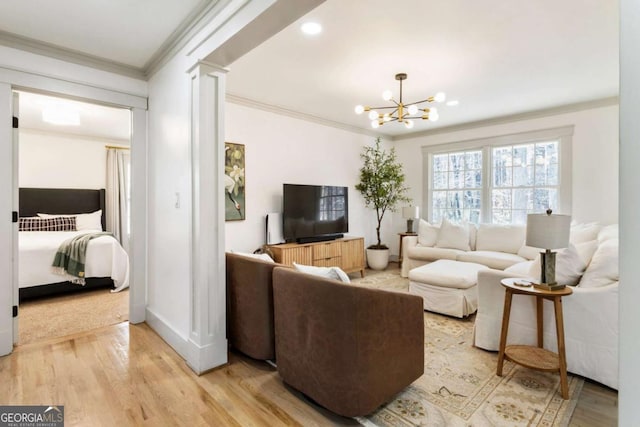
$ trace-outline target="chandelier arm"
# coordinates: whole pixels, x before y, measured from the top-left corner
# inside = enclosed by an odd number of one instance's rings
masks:
[[[432,103],[430,102],[434,102],[431,100],[431,101],[428,99],[433,97],[429,97],[429,98],[419,101],[408,103],[405,105],[419,104],[427,102]]]
[[[367,107],[371,110],[388,109],[397,109],[397,106],[387,106],[383,107]]]

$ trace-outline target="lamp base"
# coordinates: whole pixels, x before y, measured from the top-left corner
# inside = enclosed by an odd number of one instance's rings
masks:
[[[410,234],[413,233],[413,219],[407,219],[407,229],[406,233]]]
[[[541,257],[541,278],[540,283],[535,283],[532,285],[536,288],[551,291],[565,288],[565,284],[558,284],[555,279],[555,275],[556,253],[548,249],[540,253]]]

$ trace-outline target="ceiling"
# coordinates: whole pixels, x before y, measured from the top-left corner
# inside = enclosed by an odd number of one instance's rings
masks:
[[[411,131],[398,123],[388,123],[378,129],[380,133],[395,136],[533,111],[618,96],[618,2],[614,0],[523,0],[445,1],[423,0],[328,0],[302,18],[230,65],[227,83],[228,93],[236,97],[312,116],[371,131],[370,120],[364,115],[356,115],[353,108],[358,104],[378,106],[390,105],[380,97],[384,89],[391,89],[397,98],[398,84],[394,77],[397,73],[408,73],[403,89],[405,102],[422,100],[440,91],[446,92],[449,99],[460,100],[457,107],[438,105],[440,118],[438,122],[418,121]],[[309,20],[322,23],[323,33],[312,37],[303,35],[299,30],[300,24]]]
[[[126,109],[110,107],[26,92],[19,92],[19,106],[20,128],[25,129],[35,129],[40,131],[75,135],[114,140],[114,143],[129,145],[131,133],[131,112]],[[66,125],[46,123],[43,119],[43,111],[53,109],[56,113],[77,114],[79,121],[78,125]]]
[[[397,98],[398,83],[393,77],[400,72],[409,74],[403,86],[404,101],[417,101],[443,90],[449,99],[459,100],[459,106],[438,105],[440,119],[436,122],[419,121],[411,131],[396,123],[387,123],[376,132],[400,138],[411,133],[614,97],[618,95],[618,2],[614,0],[486,0],[479,2],[464,0],[404,0],[395,2],[379,0],[329,0],[231,64],[227,87],[230,100],[364,131],[372,132],[367,116],[354,114],[354,105],[386,105],[381,96],[382,90],[391,89]],[[98,0],[90,2],[83,0],[23,0],[0,2],[0,42],[24,40],[47,47],[116,63],[144,72],[162,50],[204,10],[218,0]],[[299,30],[299,24],[311,19],[322,24],[323,32],[316,36],[305,36]]]

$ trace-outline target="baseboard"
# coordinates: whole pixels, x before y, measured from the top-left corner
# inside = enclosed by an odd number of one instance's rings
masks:
[[[228,362],[228,348],[226,338],[222,338],[215,342],[202,346],[189,339],[189,346],[190,356],[186,360],[188,365],[195,373],[199,375],[225,364]]]
[[[145,311],[146,323],[170,346],[184,359],[188,361],[189,351],[189,341],[185,339],[163,319],[152,311],[147,307]]]

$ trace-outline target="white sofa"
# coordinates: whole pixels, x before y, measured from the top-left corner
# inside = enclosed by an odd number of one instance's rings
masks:
[[[408,277],[410,270],[440,259],[469,262],[485,265],[494,269],[503,270],[515,264],[534,259],[538,255],[538,250],[524,245],[526,230],[523,225],[505,225],[481,224],[476,227],[474,224],[457,225],[444,220],[440,226],[432,225],[421,219],[418,226],[418,234],[414,236],[406,236],[403,240],[403,256],[401,273],[402,277]]]
[[[568,371],[594,380],[614,389],[618,388],[618,248],[617,225],[603,227],[597,234],[597,239],[589,241],[577,237],[580,233],[572,229],[572,242],[579,248],[580,256],[586,266],[577,286],[573,287],[573,294],[563,298],[564,329]],[[474,346],[488,350],[498,351],[504,301],[504,289],[500,283],[501,279],[509,277],[530,277],[537,267],[530,270],[532,262],[524,262],[501,271],[494,268],[478,272],[478,309],[475,321]],[[529,296],[515,295],[512,304],[508,339],[507,344],[518,344],[537,345],[535,299]],[[553,306],[548,300],[544,306],[544,347],[556,352],[557,346]]]

